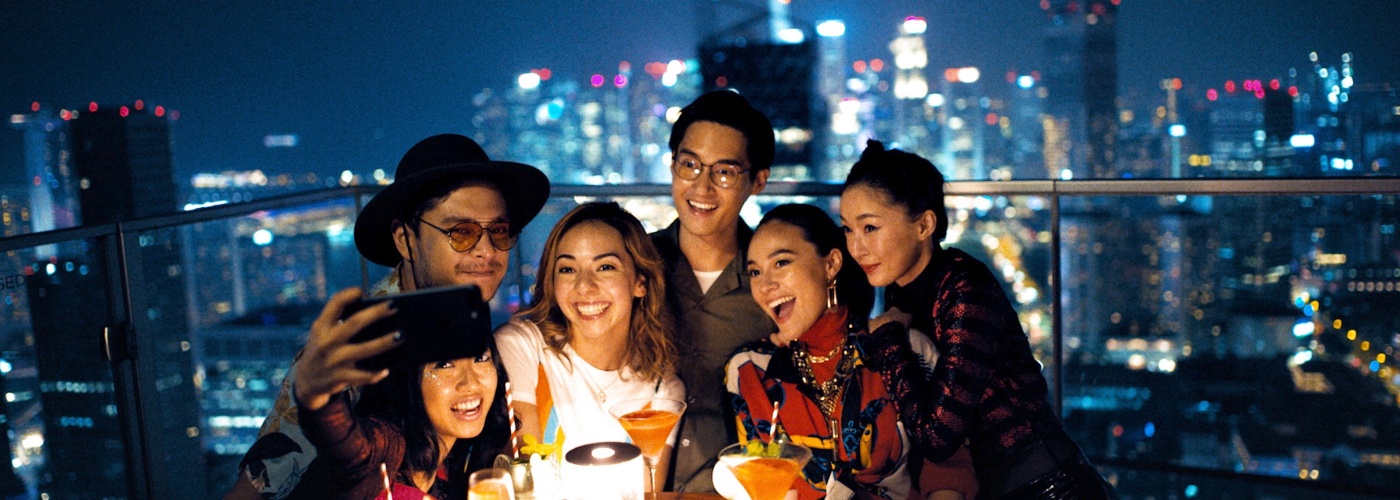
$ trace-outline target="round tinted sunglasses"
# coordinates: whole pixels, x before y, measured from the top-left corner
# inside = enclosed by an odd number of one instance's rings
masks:
[[[472,221],[464,221],[446,229],[439,227],[420,218],[419,222],[440,232],[449,238],[451,247],[458,252],[467,252],[477,244],[484,234],[488,235],[491,245],[499,251],[508,251],[516,244],[517,238],[511,231],[509,222],[498,222],[483,224]]]

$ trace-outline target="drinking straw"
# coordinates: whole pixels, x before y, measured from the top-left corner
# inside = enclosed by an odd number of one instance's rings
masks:
[[[781,406],[781,402],[774,404],[772,415],[770,420],[771,424],[770,435],[768,441],[765,445],[769,444],[776,438],[779,427],[779,410]]]
[[[506,403],[508,410],[508,416],[510,435],[510,441],[512,449],[513,459],[519,459],[519,447],[516,442],[517,424],[514,416],[513,399],[511,393],[511,386],[509,381],[505,382]]]
[[[391,483],[387,474],[387,467],[385,463],[381,461],[381,472],[383,479],[386,495],[386,500],[393,500],[393,497]]]

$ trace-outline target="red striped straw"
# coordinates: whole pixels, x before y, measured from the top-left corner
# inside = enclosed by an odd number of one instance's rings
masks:
[[[765,445],[770,443],[776,438],[779,427],[779,410],[781,406],[781,402],[775,403],[770,421],[771,422],[770,435],[768,441]]]

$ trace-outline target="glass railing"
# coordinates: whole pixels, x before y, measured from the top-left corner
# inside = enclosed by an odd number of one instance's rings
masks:
[[[1018,310],[1069,432],[1117,484],[1124,497],[1360,498],[1393,495],[1400,478],[1400,372],[1393,356],[1400,345],[1400,318],[1391,312],[1400,299],[1400,179],[1232,180],[955,182],[948,185],[949,245],[967,251],[995,270]],[[351,236],[355,214],[375,188],[355,187],[267,199],[112,225],[67,229],[0,240],[0,374],[12,467],[0,467],[0,497],[12,492],[55,498],[217,498],[233,482],[241,456],[251,446],[310,323],[329,295],[346,286],[368,286],[388,271],[360,260]],[[529,301],[538,256],[550,226],[579,201],[613,198],[658,230],[674,219],[667,185],[554,187],[553,198],[513,251],[511,271],[492,305],[496,323]],[[812,203],[836,214],[838,185],[773,183],[742,212],[752,225],[767,208],[786,202]]]

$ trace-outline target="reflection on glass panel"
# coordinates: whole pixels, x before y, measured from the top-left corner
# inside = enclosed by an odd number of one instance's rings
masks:
[[[104,326],[108,324],[109,284],[102,257],[104,246],[93,239],[12,251],[0,256],[0,350],[0,417],[4,425],[0,441],[9,451],[10,460],[0,464],[0,497],[35,497],[42,493],[58,498],[124,498],[127,493],[125,457],[111,367],[102,361],[96,348]]]
[[[1396,484],[1400,477],[1400,370],[1393,356],[1400,345],[1400,321],[1392,312],[1400,297],[1400,239],[1394,233],[1400,214],[1395,196],[1268,196],[1065,198],[1062,205],[1064,340],[1069,351],[1065,373],[1064,417],[1071,432],[1089,455],[1295,479],[1333,481],[1358,486]],[[1124,494],[1148,493],[1153,487],[1139,491],[1119,482]],[[1234,493],[1223,486],[1202,496]]]
[[[159,377],[171,376],[160,389],[177,394],[192,381],[198,405],[169,410],[161,417],[176,427],[148,438],[181,453],[192,446],[204,469],[196,471],[201,489],[195,496],[219,496],[234,482],[241,458],[255,440],[264,419],[268,416],[292,360],[305,341],[306,332],[329,296],[342,288],[361,285],[360,260],[352,238],[355,204],[346,199],[259,212],[246,216],[193,224],[140,234],[141,254],[132,263],[133,270],[142,269],[147,301],[163,303],[159,314],[138,317],[137,331],[155,337]],[[166,476],[189,482],[190,478],[177,473]],[[168,324],[152,318],[175,316]],[[193,437],[193,445],[177,441]]]

